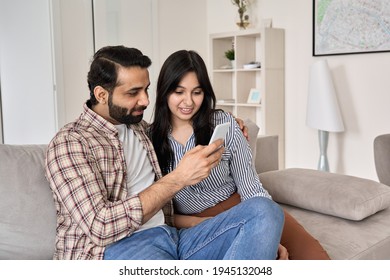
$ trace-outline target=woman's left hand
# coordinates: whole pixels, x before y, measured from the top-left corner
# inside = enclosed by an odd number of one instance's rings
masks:
[[[278,255],[277,260],[287,260],[289,259],[289,255],[287,250],[283,245],[279,244],[278,251]]]

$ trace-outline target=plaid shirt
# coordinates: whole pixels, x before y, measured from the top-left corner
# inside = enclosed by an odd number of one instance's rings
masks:
[[[59,131],[49,145],[46,160],[46,176],[52,189],[57,211],[57,226],[56,247],[54,259],[102,259],[105,247],[131,234],[140,227],[143,216],[142,207],[138,194],[127,198],[126,173],[126,166],[122,144],[119,140],[116,127],[94,112],[85,103],[84,111],[76,121],[67,125]],[[130,126],[145,148],[156,175],[155,181],[161,177],[161,173],[156,155],[152,145],[145,132],[148,123],[143,122]],[[173,225],[173,209],[171,201],[163,208],[167,225]]]

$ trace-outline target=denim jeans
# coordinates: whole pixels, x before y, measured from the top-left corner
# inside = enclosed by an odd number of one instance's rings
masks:
[[[284,220],[283,212],[280,206],[270,199],[261,197],[256,197],[244,201],[232,208],[191,228],[179,230],[168,226],[161,226],[144,230],[133,234],[108,246],[104,254],[104,259],[111,259],[123,260],[127,259],[144,260],[176,260],[183,259],[194,260],[248,259],[257,260],[266,259],[271,260],[277,258],[277,251],[281,236]]]

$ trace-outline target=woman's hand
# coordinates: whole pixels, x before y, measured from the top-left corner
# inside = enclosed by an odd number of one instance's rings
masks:
[[[283,245],[279,244],[278,251],[278,255],[277,260],[287,260],[289,259],[289,255],[287,250]]]

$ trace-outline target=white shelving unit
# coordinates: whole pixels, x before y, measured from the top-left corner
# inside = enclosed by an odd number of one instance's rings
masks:
[[[284,68],[284,30],[276,28],[266,28],[259,30],[250,29],[234,32],[210,34],[210,71],[214,89],[217,97],[217,108],[232,112],[234,115],[244,119],[248,118],[257,123],[260,128],[259,135],[279,135],[279,164],[280,168],[284,168]],[[247,103],[249,93],[252,88],[256,89],[260,92],[261,100],[259,104]],[[235,67],[230,69],[225,69],[230,63],[224,54],[227,50],[232,48],[235,50]],[[260,68],[248,69],[244,69],[244,65],[251,62],[260,62]]]

